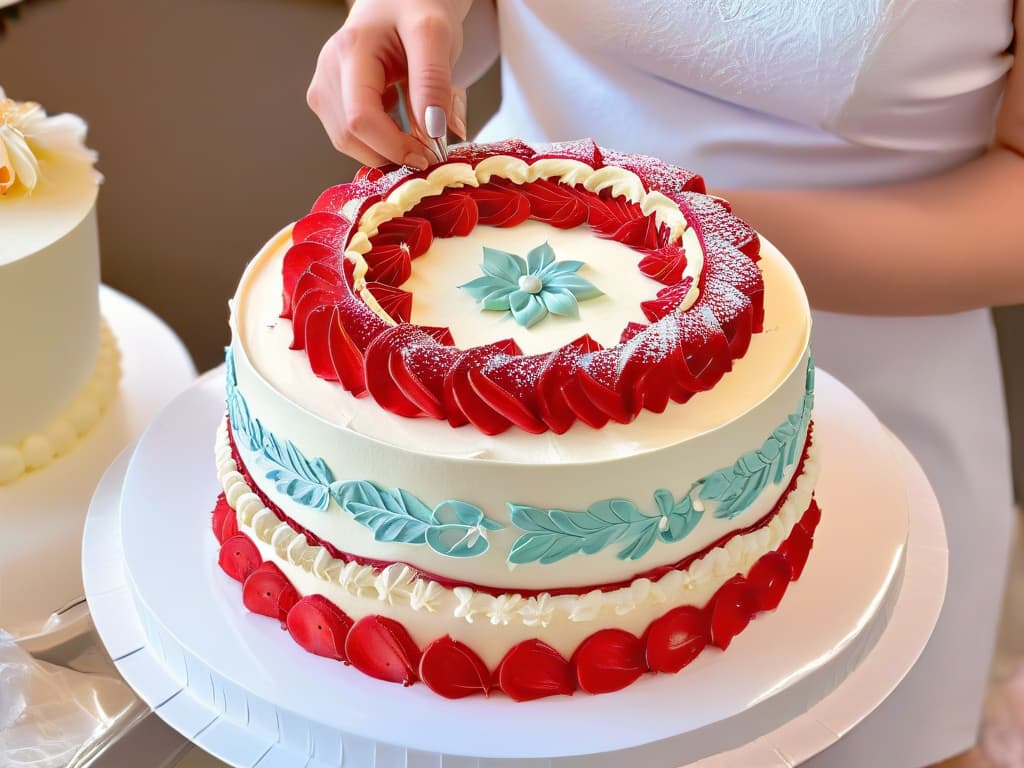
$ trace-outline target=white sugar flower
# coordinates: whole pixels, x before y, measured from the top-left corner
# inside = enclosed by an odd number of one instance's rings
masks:
[[[531,627],[538,626],[545,628],[549,626],[553,618],[554,610],[554,603],[549,593],[542,593],[536,597],[530,597],[519,610],[524,625]]]
[[[415,577],[414,572],[406,565],[397,563],[388,566],[380,572],[374,583],[379,599],[391,605],[407,602],[412,590],[411,583]]]
[[[410,599],[410,606],[415,610],[424,610],[430,613],[437,612],[442,595],[442,588],[437,582],[421,579],[417,579],[413,585],[413,589]]]
[[[17,102],[7,97],[0,87],[0,195],[4,195],[17,184],[32,192],[40,179],[40,160],[52,155],[91,165],[97,161],[96,153],[85,146],[86,125],[81,118],[68,114],[48,116],[39,104],[32,102]]]
[[[491,624],[496,625],[507,626],[512,620],[519,609],[523,599],[519,594],[503,594],[495,598],[488,612],[488,617]]]

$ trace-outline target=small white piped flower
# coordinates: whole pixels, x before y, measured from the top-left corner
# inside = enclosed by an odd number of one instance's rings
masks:
[[[457,618],[463,618],[469,623],[473,623],[474,617],[486,612],[479,607],[479,602],[474,598],[478,597],[470,587],[460,586],[452,590],[458,602],[453,615]]]
[[[492,625],[497,625],[506,626],[510,624],[524,599],[518,594],[504,594],[496,597],[488,612],[488,617]]]
[[[531,627],[538,626],[545,628],[549,626],[552,621],[555,607],[550,595],[547,593],[543,593],[538,596],[528,598],[523,605],[518,609],[524,625]]]
[[[410,607],[414,610],[424,610],[430,613],[436,613],[443,593],[442,587],[437,582],[419,579],[414,582],[412,592],[409,599]]]
[[[407,565],[397,563],[388,566],[381,571],[374,581],[374,585],[379,599],[390,605],[395,605],[402,602],[406,602],[411,594],[411,583],[415,575]]]
[[[599,590],[593,590],[586,594],[576,598],[576,601],[569,613],[569,620],[576,622],[582,622],[591,621],[597,618],[600,613],[605,600],[604,594]]]

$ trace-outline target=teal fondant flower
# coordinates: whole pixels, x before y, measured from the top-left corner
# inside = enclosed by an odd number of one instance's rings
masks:
[[[574,260],[556,261],[554,249],[546,242],[530,250],[525,260],[518,255],[486,247],[483,248],[482,276],[460,286],[479,302],[483,310],[510,312],[517,323],[529,328],[550,314],[575,318],[579,316],[578,302],[600,296],[604,293],[587,279],[576,274],[585,262]]]

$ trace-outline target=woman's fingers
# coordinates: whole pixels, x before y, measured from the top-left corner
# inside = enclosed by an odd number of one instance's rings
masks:
[[[453,88],[452,107],[448,122],[450,130],[457,136],[464,141],[468,140],[467,131],[467,102],[466,89],[462,88]]]
[[[457,54],[456,41],[461,48],[461,40],[455,41],[457,31],[450,16],[439,12],[426,12],[399,21],[399,33],[406,54],[411,113],[411,118],[427,136],[436,137],[444,134],[451,118],[453,99],[451,79],[452,65]]]
[[[472,0],[361,0],[353,5],[345,25],[328,41],[321,52],[307,96],[310,107],[318,115],[335,148],[367,164],[399,163],[424,168],[435,159],[430,137],[438,137],[448,130],[464,138],[466,134],[465,92],[451,87],[451,72],[462,46],[462,24]],[[403,132],[398,122],[387,113],[394,107],[391,97],[397,83],[408,88],[405,103],[412,128],[411,135]],[[434,120],[427,126],[428,106]]]

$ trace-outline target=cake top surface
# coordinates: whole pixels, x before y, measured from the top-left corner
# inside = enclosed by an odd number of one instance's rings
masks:
[[[598,431],[578,421],[560,435],[550,430],[538,436],[514,428],[489,436],[468,425],[454,429],[446,422],[428,418],[410,419],[388,412],[367,396],[357,398],[313,374],[302,352],[289,349],[292,338],[291,322],[280,318],[280,267],[291,240],[289,227],[273,238],[244,274],[232,303],[237,365],[249,368],[271,388],[324,422],[409,452],[496,462],[566,464],[609,461],[660,449],[717,429],[748,412],[772,394],[801,364],[808,347],[810,320],[805,295],[791,266],[770,243],[764,243],[760,264],[766,283],[765,332],[755,335],[746,354],[735,362],[733,371],[710,390],[696,394],[685,404],[669,403],[663,413],[643,411],[629,423],[610,422]],[[302,438],[290,428],[289,438]]]
[[[511,461],[532,460],[541,449],[555,462],[597,460],[656,447],[720,426],[769,395],[805,355],[810,323],[806,298],[793,270],[775,249],[764,250],[754,231],[731,214],[727,202],[706,195],[700,177],[651,158],[614,152],[584,140],[535,148],[513,139],[498,145],[467,145],[454,150],[450,161],[418,174],[407,168],[363,169],[354,182],[327,190],[305,218],[279,236],[251,266],[236,297],[235,327],[257,372],[302,407],[331,422],[389,443],[426,451],[441,443],[451,454]]]
[[[64,236],[86,216],[95,201],[100,177],[93,167],[97,155],[85,146],[86,124],[77,116],[66,114],[48,116],[41,106],[32,102],[19,102],[7,97],[0,87],[0,230],[4,235],[0,240],[0,265],[9,264],[35,252]]]

